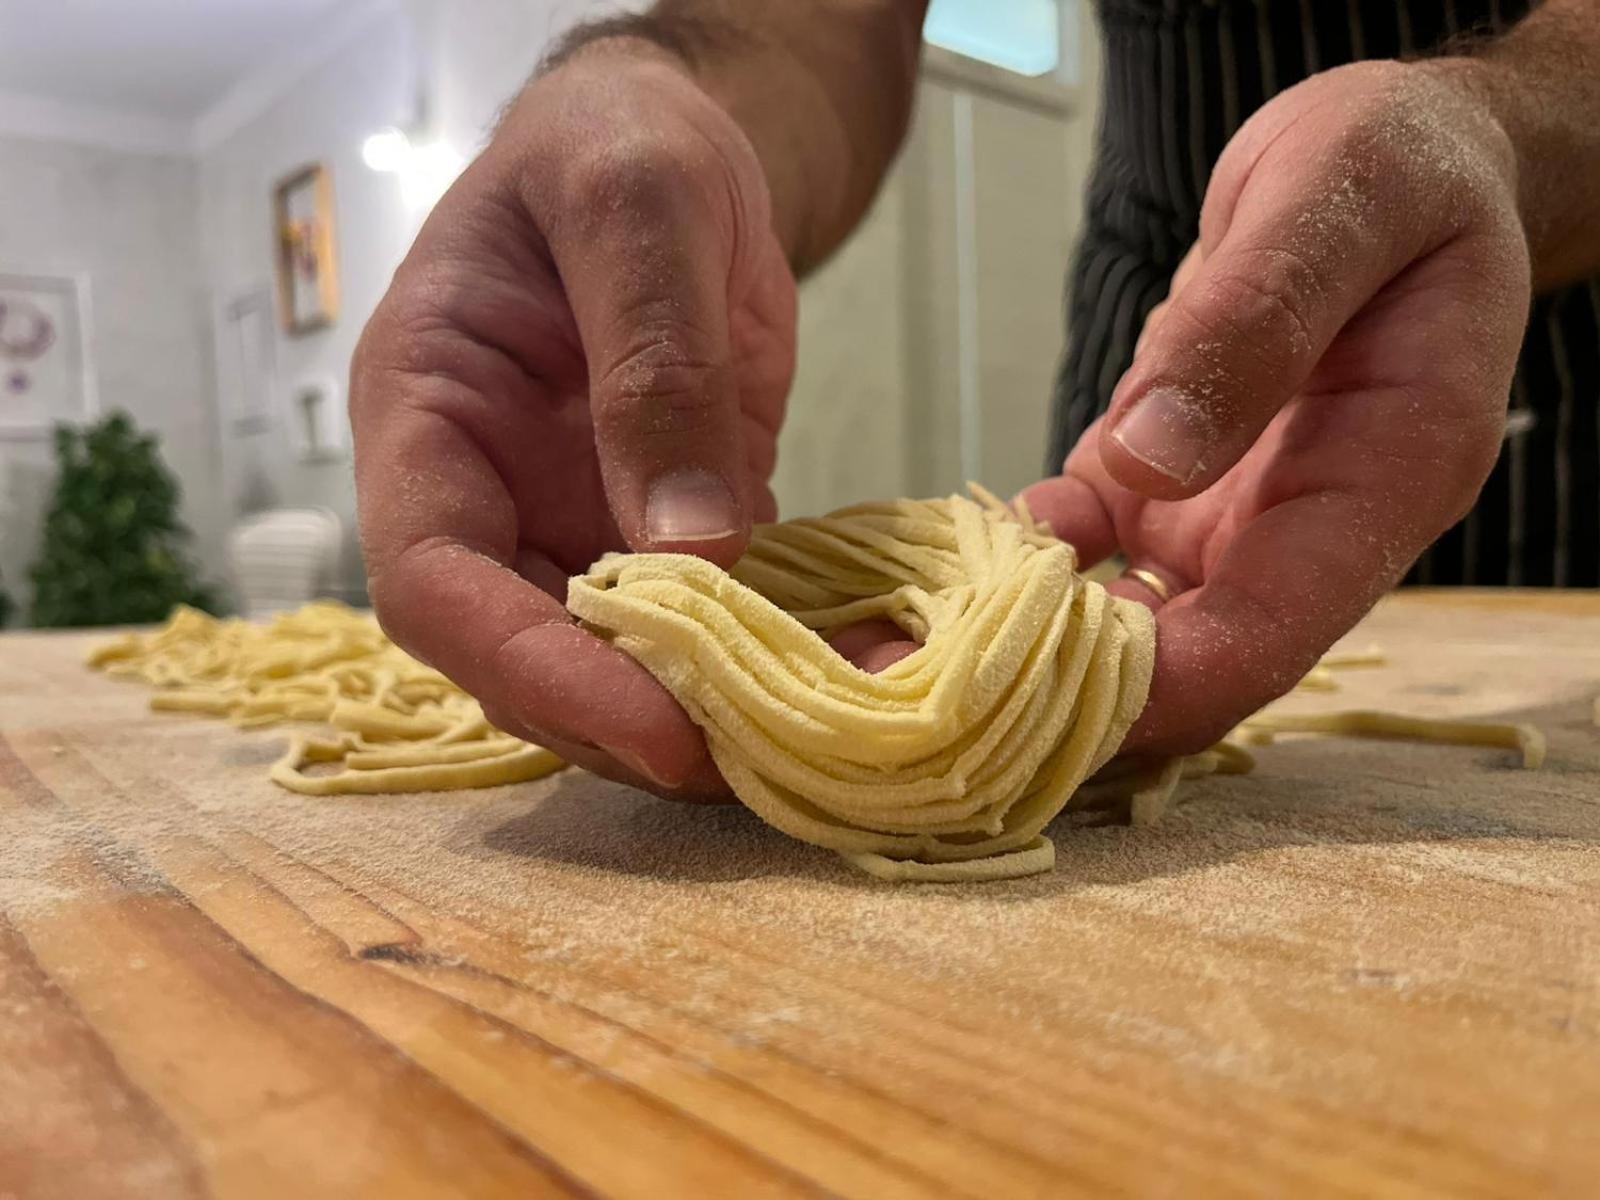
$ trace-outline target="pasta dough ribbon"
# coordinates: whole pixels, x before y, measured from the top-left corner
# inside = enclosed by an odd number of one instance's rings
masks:
[[[1080,784],[1111,758],[1144,705],[1153,664],[1154,620],[1146,607],[1114,597],[1076,573],[1072,548],[977,488],[978,499],[901,500],[853,506],[822,518],[758,527],[746,557],[728,573],[691,555],[609,555],[569,585],[568,608],[651,670],[704,730],[714,759],[736,795],[762,819],[792,836],[839,852],[864,869],[885,878],[966,879],[1011,877],[1050,869],[1054,851],[1040,831],[1071,802]],[[890,619],[923,644],[880,674],[864,672],[837,654],[824,639],[847,625],[872,618]]]
[[[270,775],[282,787],[305,795],[378,795],[494,786],[536,780],[566,765],[554,753],[494,730],[477,703],[442,675],[409,657],[384,636],[373,617],[332,602],[319,602],[282,615],[265,626],[217,618],[181,607],[160,631],[125,636],[92,651],[88,663],[113,675],[140,679],[159,688],[151,700],[152,709],[227,717],[239,728],[259,729],[287,722],[325,724],[339,732],[334,740],[296,736]],[[328,774],[306,768],[340,768]]]

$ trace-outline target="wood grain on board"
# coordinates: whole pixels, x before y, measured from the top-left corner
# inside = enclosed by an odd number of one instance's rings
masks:
[[[1413,592],[1382,604],[1349,644],[1383,646],[1389,666],[1342,676],[1342,693],[1291,697],[1297,709],[1352,707],[1537,720],[1552,742],[1546,770],[1522,773],[1502,751],[1303,738],[1262,750],[1254,776],[1201,781],[1160,828],[1058,828],[1055,874],[1002,885],[896,887],[853,874],[835,859],[769,831],[742,809],[673,807],[573,771],[527,786],[436,796],[325,800],[283,794],[264,778],[283,736],[147,712],[143,690],[84,672],[85,636],[0,637],[0,1196],[676,1196],[1585,1195],[1600,1164],[1600,738],[1589,707],[1600,688],[1600,596]]]

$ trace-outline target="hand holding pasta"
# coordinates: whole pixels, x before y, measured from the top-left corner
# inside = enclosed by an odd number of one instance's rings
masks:
[[[1511,380],[1527,316],[1530,264],[1518,210],[1517,165],[1504,129],[1444,64],[1369,62],[1330,70],[1284,92],[1256,112],[1233,138],[1209,180],[1196,247],[1177,272],[1170,296],[1153,314],[1108,412],[1070,452],[1061,475],[1028,490],[1031,507],[1091,563],[1119,550],[1133,566],[1157,572],[1173,596],[1158,614],[1160,645],[1148,711],[1130,735],[1130,748],[1171,753],[1201,748],[1290,687],[1393,586],[1428,545],[1467,512],[1500,451]]]
[[[997,878],[1048,870],[1055,856],[1041,831],[1072,799],[1080,784],[1110,759],[1144,705],[1154,651],[1154,621],[1148,610],[1076,575],[1071,548],[985,495],[986,504],[963,499],[882,502],[758,529],[746,557],[728,573],[698,559],[677,555],[610,556],[570,584],[569,608],[655,674],[703,728],[717,766],[740,799],[767,822],[797,838],[841,852],[855,864],[885,877],[923,879]],[[921,644],[916,652],[873,675],[846,662],[821,637],[862,620],[891,619]]]
[[[1011,878],[1050,869],[1055,851],[1041,831],[1060,811],[1124,814],[1137,826],[1161,819],[1183,778],[1249,771],[1253,758],[1230,741],[1172,760],[1110,759],[1142,705],[1151,670],[1153,621],[1143,608],[1075,575],[1073,552],[1034,523],[1023,504],[1012,510],[977,488],[978,500],[885,501],[757,530],[751,553],[730,575],[696,557],[673,555],[609,556],[573,584],[573,608],[662,680],[707,731],[715,758],[745,803],[777,829],[839,852],[860,869],[889,880],[950,881]],[[126,635],[93,651],[89,665],[155,686],[154,709],[225,717],[244,730],[307,723],[333,732],[296,732],[270,775],[281,787],[313,797],[431,792],[529,782],[561,768],[559,756],[495,729],[472,698],[389,642],[368,615],[320,602],[260,626],[180,608],[160,631]],[[1280,733],[1321,733],[1516,748],[1529,769],[1544,759],[1544,738],[1532,726],[1455,721],[1359,710],[1309,715],[1259,713],[1234,732],[1247,743],[1268,744]],[[853,667],[819,636],[865,618],[895,623],[917,648],[876,675]],[[1332,654],[1302,683],[1311,691],[1337,690],[1336,669],[1383,664],[1381,651]]]
[[[363,545],[374,607],[391,637],[480,699],[495,723],[599,772],[665,793],[715,782],[702,739],[685,715],[638,665],[579,629],[561,605],[568,577],[610,550],[679,551],[730,564],[741,554],[752,522],[776,516],[768,483],[793,362],[794,282],[772,228],[769,193],[758,158],[736,123],[670,57],[641,48],[583,54],[536,79],[509,109],[492,142],[435,208],[364,333],[352,366],[351,409]]]

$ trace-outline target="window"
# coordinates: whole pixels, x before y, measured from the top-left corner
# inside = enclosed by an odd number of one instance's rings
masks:
[[[923,32],[929,43],[1028,77],[1038,77],[1057,71],[1061,55],[1060,0],[962,0],[933,0]]]

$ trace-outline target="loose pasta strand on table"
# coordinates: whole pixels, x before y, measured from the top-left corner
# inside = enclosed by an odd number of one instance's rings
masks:
[[[1511,749],[1520,752],[1524,769],[1535,769],[1542,765],[1546,750],[1545,736],[1536,726],[1520,723],[1498,723],[1423,717],[1369,710],[1351,710],[1318,714],[1257,713],[1240,726],[1240,735],[1256,744],[1269,744],[1278,733],[1313,733]]]
[[[1041,831],[1058,812],[1125,812],[1135,825],[1153,824],[1172,806],[1184,778],[1249,772],[1255,761],[1240,743],[1267,744],[1279,733],[1310,732],[1506,747],[1534,768],[1544,758],[1544,737],[1532,726],[1432,719],[1362,710],[1309,716],[1262,711],[1204,753],[1167,761],[1111,760],[1144,704],[1153,659],[1154,623],[1144,607],[1114,597],[1076,573],[1076,556],[1027,511],[974,486],[974,498],[863,503],[825,517],[757,528],[747,556],[729,573],[697,558],[675,555],[609,556],[574,581],[569,606],[587,624],[645,663],[704,729],[714,757],[741,800],[778,829],[837,851],[855,866],[883,879],[928,882],[1009,878],[1051,869],[1055,850]],[[270,776],[288,791],[320,796],[454,790],[534,780],[564,766],[558,756],[493,729],[473,699],[390,643],[369,615],[319,602],[260,626],[180,608],[160,631],[120,636],[90,654],[91,666],[154,686],[153,709],[224,717],[243,729],[305,724],[332,727],[333,737],[297,733]],[[822,638],[847,624],[876,617],[892,619],[922,644],[915,653],[875,676],[844,662]],[[1330,652],[1299,684],[1303,690],[1336,691],[1338,671],[1384,665],[1381,649]]]
[[[371,616],[327,602],[309,605],[263,625],[217,619],[191,609],[179,609],[163,628],[152,633],[126,635],[91,652],[88,662],[116,676],[138,679],[156,687],[152,709],[225,717],[240,729],[263,729],[289,723],[333,726],[335,738],[297,736],[269,774],[281,787],[307,795],[382,794],[492,786],[537,779],[564,765],[556,755],[493,729],[471,697],[388,641]]]

